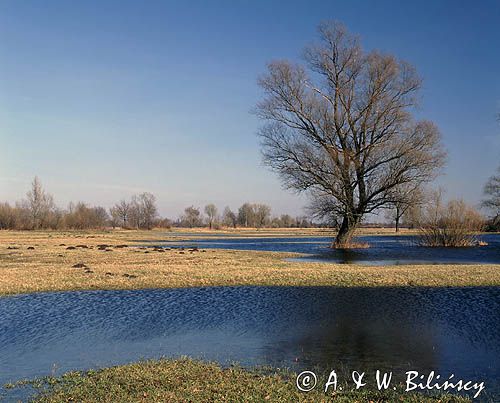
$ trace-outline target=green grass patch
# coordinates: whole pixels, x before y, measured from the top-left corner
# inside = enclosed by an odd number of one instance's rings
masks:
[[[425,402],[468,402],[468,399],[447,394],[429,396],[415,393],[407,393],[395,391],[378,391],[363,389],[356,391],[351,390],[323,393],[320,386],[324,383],[320,380],[316,389],[307,393],[301,392],[296,388],[295,379],[296,374],[280,370],[276,372],[262,369],[248,370],[238,367],[224,368],[216,364],[197,361],[184,358],[176,360],[164,359],[156,361],[144,361],[132,364],[84,372],[71,372],[57,378],[51,377],[29,382],[40,391],[33,401],[41,403],[70,402],[208,402],[406,402],[410,403]]]

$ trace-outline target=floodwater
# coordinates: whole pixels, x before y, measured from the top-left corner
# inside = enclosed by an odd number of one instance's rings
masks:
[[[446,377],[453,373],[456,379],[468,379],[485,382],[486,392],[500,399],[500,287],[426,288],[247,287],[214,287],[162,290],[102,291],[45,293],[0,298],[0,383],[53,374],[58,375],[69,370],[95,368],[126,363],[144,358],[187,356],[217,361],[224,364],[235,361],[245,366],[262,365],[291,368],[296,371],[316,368],[323,371],[342,368],[347,370],[371,373],[377,369],[391,371],[398,375],[410,370],[425,372],[433,370]],[[7,391],[7,401],[22,396],[22,390]]]
[[[484,234],[479,238],[489,245],[461,248],[427,247],[418,246],[416,236],[362,236],[357,238],[358,241],[369,244],[369,248],[338,250],[330,248],[332,237],[279,237],[257,238],[245,238],[229,236],[223,236],[217,239],[213,237],[203,239],[163,242],[158,245],[163,246],[176,246],[223,249],[252,250],[261,251],[294,252],[302,253],[308,255],[294,260],[300,260],[327,262],[376,265],[413,264],[493,264],[500,263],[500,234]]]

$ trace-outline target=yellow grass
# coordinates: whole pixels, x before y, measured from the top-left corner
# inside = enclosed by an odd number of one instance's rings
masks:
[[[0,295],[48,291],[74,290],[162,288],[229,285],[324,286],[436,286],[500,285],[500,265],[443,265],[393,266],[377,267],[324,263],[288,262],[283,259],[298,255],[287,253],[219,250],[193,251],[168,250],[163,253],[139,248],[147,240],[164,240],[170,238],[165,231],[51,232],[28,232],[0,231]],[[113,246],[106,251],[96,248],[100,243]],[[72,268],[77,263],[84,263],[88,268]],[[88,248],[65,249],[83,244]],[[122,249],[115,246],[124,244],[130,246]],[[316,235],[318,230],[304,230]]]
[[[328,236],[335,237],[335,230],[328,228],[249,228],[237,227],[239,228],[224,227],[218,230],[212,230],[207,227],[201,227],[199,228],[173,228],[169,230],[164,230],[164,233],[176,233],[183,232],[194,238],[198,237],[202,237],[207,234],[215,235],[219,234],[222,236],[229,234],[245,237],[273,237],[282,236],[289,237],[298,236],[303,237]],[[397,234],[394,228],[358,228],[355,235],[405,235],[416,234],[418,231],[414,229],[401,228]]]

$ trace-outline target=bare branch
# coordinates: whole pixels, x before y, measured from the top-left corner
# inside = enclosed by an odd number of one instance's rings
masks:
[[[264,162],[279,174],[285,186],[300,192],[309,190],[315,198],[320,196],[322,209],[329,206],[336,215],[342,215],[347,233],[359,223],[363,215],[394,203],[396,189],[407,185],[415,188],[433,179],[444,162],[445,156],[437,127],[430,122],[414,122],[411,109],[416,106],[421,82],[413,66],[392,56],[378,52],[363,52],[359,40],[338,23],[325,23],[319,26],[320,44],[308,47],[304,53],[306,67],[279,60],[268,65],[268,73],[260,78],[259,83],[264,92],[264,97],[257,105],[256,114],[267,122],[260,131]],[[331,202],[324,202],[327,197],[331,198]]]

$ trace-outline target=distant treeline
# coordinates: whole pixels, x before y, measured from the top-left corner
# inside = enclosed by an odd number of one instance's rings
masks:
[[[12,205],[5,202],[0,204],[0,229],[28,230],[43,229],[99,229],[108,228],[143,229],[181,227],[187,228],[206,227],[211,229],[228,228],[288,228],[339,227],[334,215],[331,220],[316,222],[305,216],[293,217],[287,214],[273,216],[269,205],[254,203],[244,203],[235,212],[227,206],[220,212],[214,204],[208,204],[203,209],[193,206],[185,208],[183,214],[177,219],[164,218],[159,215],[155,196],[147,192],[135,195],[128,200],[121,200],[109,209],[99,206],[91,206],[82,202],[70,203],[66,209],[59,208],[54,202],[53,197],[43,189],[39,179],[35,177],[29,191],[24,199]],[[386,217],[398,230],[400,220],[404,227],[420,229],[429,238],[440,238],[434,244],[445,244],[450,239],[466,239],[465,234],[475,231],[500,231],[500,175],[491,177],[485,189],[486,196],[482,205],[494,213],[487,220],[472,207],[460,200],[453,200],[447,203],[443,202],[441,192],[431,192],[424,197],[415,198],[412,203],[396,204],[392,210],[387,210]],[[364,222],[362,227],[385,226],[392,224],[371,224]],[[447,240],[441,241],[444,234]]]
[[[298,217],[293,217],[287,214],[272,217],[270,206],[263,204],[244,203],[235,213],[227,206],[220,214],[215,204],[209,204],[202,209],[193,206],[187,207],[179,218],[175,220],[161,217],[158,212],[155,196],[148,192],[135,195],[129,200],[121,200],[109,209],[99,206],[90,206],[84,202],[70,203],[67,209],[59,208],[54,202],[53,196],[44,190],[39,179],[36,176],[32,183],[31,188],[24,199],[12,205],[6,202],[0,204],[0,229],[32,230],[37,229],[98,229],[110,227],[116,227],[134,229],[151,229],[155,227],[167,228],[172,227],[207,227],[215,229],[223,227],[244,227],[261,228],[265,227],[286,228],[299,227],[304,228],[324,225],[314,223],[304,216]]]

